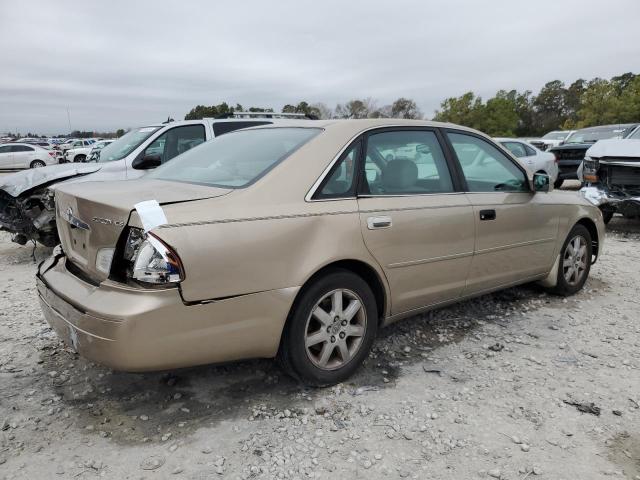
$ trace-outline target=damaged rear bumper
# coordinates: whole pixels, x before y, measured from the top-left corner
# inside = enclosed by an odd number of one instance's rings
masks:
[[[51,258],[41,264],[37,274],[37,286],[40,303],[46,320],[65,343],[86,358],[117,370],[130,371],[160,370],[259,357],[273,357],[277,352],[283,327],[298,288],[288,288],[240,296],[201,304],[185,305],[178,289],[146,289],[134,288],[107,280],[98,286],[87,283],[70,272],[66,267],[66,258],[58,247]]]

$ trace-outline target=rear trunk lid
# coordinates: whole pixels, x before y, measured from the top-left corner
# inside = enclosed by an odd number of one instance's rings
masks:
[[[64,185],[56,189],[56,206],[57,226],[63,250],[74,271],[88,281],[98,283],[109,276],[96,268],[96,256],[101,249],[114,248],[124,227],[128,224],[131,213],[137,203],[148,200],[156,200],[161,205],[193,201],[225,195],[231,190],[184,183],[148,179],[143,180],[112,182],[92,182]],[[165,214],[170,222],[170,212],[165,209]]]

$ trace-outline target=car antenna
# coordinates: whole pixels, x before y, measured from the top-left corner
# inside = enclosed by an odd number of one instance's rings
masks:
[[[168,116],[167,120],[161,123],[166,124],[167,124],[175,121],[174,120],[174,119],[169,116]]]

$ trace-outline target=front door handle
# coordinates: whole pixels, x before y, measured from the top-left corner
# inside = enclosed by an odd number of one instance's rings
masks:
[[[482,221],[495,220],[496,218],[496,212],[493,208],[488,210],[482,210],[479,212],[480,220]]]
[[[391,217],[387,216],[381,216],[379,217],[368,217],[367,222],[368,229],[372,230],[377,229],[390,228],[392,225],[392,221]]]

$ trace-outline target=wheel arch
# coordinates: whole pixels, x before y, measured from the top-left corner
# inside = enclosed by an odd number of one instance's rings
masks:
[[[591,237],[592,245],[592,255],[595,257],[592,261],[592,265],[597,259],[599,254],[600,240],[597,228],[595,222],[591,219],[587,217],[583,217],[577,221],[575,225],[582,225],[588,230]]]
[[[322,266],[306,279],[296,296],[290,310],[292,312],[294,309],[306,288],[313,283],[313,281],[327,274],[333,270],[347,270],[361,277],[368,285],[371,289],[375,297],[378,313],[380,326],[386,316],[389,300],[386,286],[380,274],[374,267],[362,260],[350,259],[340,259]]]

